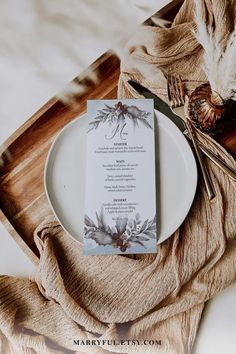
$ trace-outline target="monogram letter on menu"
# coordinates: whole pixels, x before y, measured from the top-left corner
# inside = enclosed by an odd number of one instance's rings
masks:
[[[84,226],[84,255],[156,253],[157,248],[156,227],[156,202],[155,179],[155,144],[153,99],[122,100],[94,100],[88,101],[87,120],[86,190]]]

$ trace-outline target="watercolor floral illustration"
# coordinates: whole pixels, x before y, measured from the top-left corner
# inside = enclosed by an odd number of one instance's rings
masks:
[[[96,223],[92,220],[85,214],[85,229],[84,227],[85,235],[85,239],[91,239],[95,241],[99,246],[105,246],[109,245],[115,248],[119,248],[122,253],[126,252],[130,247],[139,245],[146,248],[145,243],[152,239],[156,239],[156,215],[153,219],[142,222],[138,213],[136,214],[134,218],[130,218],[125,217],[121,218],[117,218],[115,225],[112,227],[106,224],[102,211],[100,214],[96,213]]]
[[[131,120],[134,126],[138,128],[140,123],[150,129],[153,129],[151,125],[148,120],[149,120],[151,113],[140,109],[136,106],[132,105],[126,105],[119,101],[118,103],[113,106],[108,106],[110,105],[105,104],[105,108],[97,111],[97,116],[89,124],[89,128],[88,133],[92,130],[96,129],[104,123],[108,123],[113,129],[110,139],[112,139],[118,132],[122,138],[122,133],[127,123],[127,119]]]

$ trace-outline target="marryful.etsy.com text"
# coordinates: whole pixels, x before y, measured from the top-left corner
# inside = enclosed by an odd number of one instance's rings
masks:
[[[129,339],[121,340],[108,340],[102,339],[104,340],[95,339],[93,340],[74,340],[73,343],[74,345],[83,346],[103,346],[107,345],[116,346],[121,345],[128,346],[132,345],[132,346],[136,345],[140,346],[142,345],[161,346],[162,342],[161,340],[127,340]]]

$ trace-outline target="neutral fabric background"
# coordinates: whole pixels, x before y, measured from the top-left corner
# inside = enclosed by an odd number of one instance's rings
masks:
[[[11,40],[15,41],[14,32],[12,38],[12,32],[14,28],[13,24],[24,29],[30,30],[31,22],[34,14],[29,9],[29,4],[34,1],[16,0],[2,0],[0,6],[0,22],[1,26],[0,49],[1,54],[0,59],[0,71],[1,77],[0,92],[1,112],[0,125],[0,143],[44,103],[53,95],[57,92],[81,70],[96,58],[101,53],[109,47],[107,43],[101,42],[97,42],[97,48],[87,46],[83,53],[83,57],[79,66],[77,62],[69,59],[66,52],[56,50],[52,53],[45,45],[41,47],[42,51],[36,50],[35,42],[33,38],[29,39],[23,37],[23,45],[26,40],[29,40],[31,51],[28,56],[20,55],[14,55],[20,51],[20,46],[15,46],[15,53],[9,51]],[[235,353],[234,339],[230,335],[235,327],[235,318],[236,306],[233,306],[234,302],[233,295],[236,291],[234,286],[224,292],[224,296],[219,296],[211,306],[217,308],[216,312],[213,310],[207,318],[202,328],[202,338],[206,340],[208,350],[201,347],[200,354],[216,352],[217,347],[219,353]],[[28,275],[32,271],[32,266],[30,263],[10,238],[1,225],[0,230],[1,234],[0,238],[1,242],[0,255],[0,274]],[[143,2],[148,3],[156,9],[162,6],[166,1],[157,0]],[[42,56],[41,67],[35,67],[35,55]],[[145,17],[147,13],[138,9],[137,12],[137,18],[139,21]],[[52,79],[51,75],[49,75],[53,63],[57,62],[53,69],[57,80]],[[120,4],[116,10],[122,12],[122,1],[115,1]],[[65,4],[68,1],[60,1],[61,5]],[[43,2],[48,5],[48,0]],[[143,1],[132,1],[138,3]],[[224,327],[226,331],[221,331]]]

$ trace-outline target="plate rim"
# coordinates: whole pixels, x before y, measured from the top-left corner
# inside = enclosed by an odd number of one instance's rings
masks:
[[[160,120],[163,124],[168,126],[174,134],[178,136],[182,143],[186,146],[188,157],[189,155],[188,162],[191,159],[192,166],[191,167],[193,176],[192,177],[192,193],[189,199],[185,209],[181,214],[178,220],[169,232],[166,232],[167,235],[162,236],[161,235],[157,241],[157,245],[161,244],[174,234],[174,232],[180,227],[187,216],[192,205],[196,193],[198,177],[198,173],[196,161],[192,150],[186,138],[176,125],[166,116],[161,112],[155,109],[153,114],[156,115],[156,111],[165,117],[160,116],[156,119]],[[56,144],[60,137],[63,135],[64,131],[81,119],[86,116],[85,112],[65,125],[56,135],[48,151],[47,156],[44,167],[44,174],[43,178],[44,182],[44,188],[47,200],[55,217],[65,232],[77,242],[80,244],[83,244],[83,242],[72,235],[58,216],[53,205],[51,201],[50,195],[47,184],[48,175],[50,160],[51,157]]]

